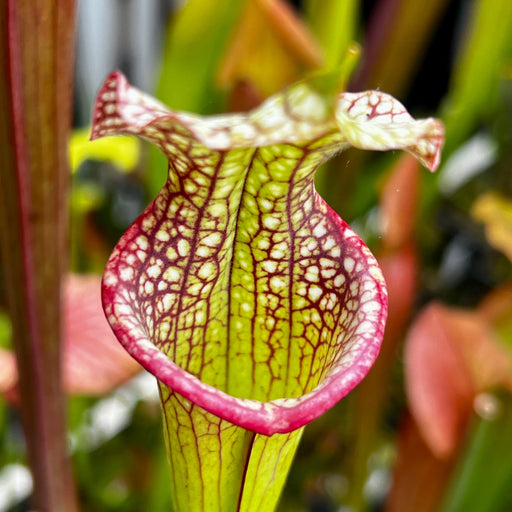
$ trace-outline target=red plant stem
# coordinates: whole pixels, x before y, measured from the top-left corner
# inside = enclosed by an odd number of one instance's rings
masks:
[[[67,138],[71,117],[75,0],[42,0],[36,3],[26,0],[0,0],[0,239],[2,251],[3,275],[13,328],[20,381],[21,413],[27,441],[28,455],[34,478],[34,507],[40,512],[73,512],[78,510],[71,465],[66,446],[65,398],[61,384],[61,281],[67,262]]]

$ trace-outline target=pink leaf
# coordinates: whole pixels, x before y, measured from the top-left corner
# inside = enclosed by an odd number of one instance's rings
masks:
[[[448,456],[455,450],[465,431],[473,406],[473,401],[477,394],[510,380],[511,365],[509,358],[497,343],[487,323],[475,313],[458,310],[434,303],[427,307],[417,319],[412,328],[407,339],[405,351],[406,389],[411,410],[421,432],[434,454],[440,457]]]
[[[141,371],[141,366],[120,347],[105,318],[101,303],[101,277],[96,275],[68,275],[66,285],[64,317],[65,323],[64,381],[67,392],[73,394],[97,395],[107,393]]]
[[[64,337],[63,378],[65,389],[68,394],[101,395],[109,392],[142,370],[141,366],[122,349],[108,325],[101,304],[101,275],[79,275],[71,274],[66,277],[64,293]],[[0,393],[4,393],[14,404],[18,399],[18,375],[14,355],[9,351],[0,349]]]

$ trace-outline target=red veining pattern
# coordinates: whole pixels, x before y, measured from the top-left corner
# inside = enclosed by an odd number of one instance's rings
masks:
[[[436,119],[432,118],[416,121],[412,118],[403,105],[393,97],[380,91],[371,90],[357,93],[344,93],[339,96],[336,114],[341,129],[351,144],[362,149],[384,150],[397,149],[403,149],[410,152],[428,168],[433,171],[439,166],[441,151],[444,141],[444,129],[442,123]],[[353,124],[356,128],[352,134],[349,126]]]
[[[94,116],[93,137],[117,133],[134,133],[152,140],[167,154],[170,162],[169,180],[161,193],[124,235],[110,258],[104,277],[103,302],[107,316],[120,342],[145,367],[163,383],[161,396],[189,414],[196,405],[234,424],[265,435],[292,431],[313,420],[347,394],[364,376],[377,356],[387,308],[387,298],[378,266],[364,244],[313,190],[313,173],[319,164],[343,144],[330,123],[317,124],[318,136],[305,143],[278,143],[274,133],[274,144],[256,149],[249,141],[239,149],[222,151],[205,147],[200,119],[172,112],[127,85],[118,75],[112,75],[100,93]],[[246,116],[245,136],[260,140],[262,130]],[[223,135],[222,117],[214,122]],[[215,138],[215,129],[207,125],[208,136]],[[288,118],[289,127],[304,121]],[[224,118],[232,133],[230,119]]]

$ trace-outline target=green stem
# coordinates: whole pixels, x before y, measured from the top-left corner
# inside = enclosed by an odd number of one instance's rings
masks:
[[[494,419],[475,418],[466,447],[461,455],[456,469],[450,483],[443,503],[442,512],[461,512],[471,510],[482,512],[490,512],[510,509],[510,487],[512,480],[512,461],[507,455],[510,451],[512,446],[510,433],[512,429],[512,399],[508,393],[503,393],[495,397],[499,410]]]

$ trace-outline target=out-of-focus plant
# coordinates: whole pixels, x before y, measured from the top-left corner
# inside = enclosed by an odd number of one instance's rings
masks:
[[[4,0],[0,5],[0,228],[2,259],[2,276],[13,329],[19,376],[20,406],[31,468],[34,475],[34,507],[47,511],[74,511],[78,509],[70,462],[66,445],[65,400],[61,384],[61,284],[67,265],[67,187],[69,180],[67,165],[67,138],[71,121],[75,1],[40,1],[36,7],[32,2]]]
[[[0,6],[0,218],[2,306],[5,300],[9,319],[1,318],[10,327],[16,358],[7,349],[0,352],[1,390],[20,411],[33,483],[32,505],[39,511],[71,512],[79,509],[67,441],[66,410],[66,392],[93,394],[104,393],[140,369],[109,343],[110,334],[101,312],[99,297],[99,278],[68,277],[68,187],[70,179],[67,144],[72,118],[75,10],[75,2],[71,0],[32,3],[5,0]],[[109,370],[105,360],[112,362]]]

